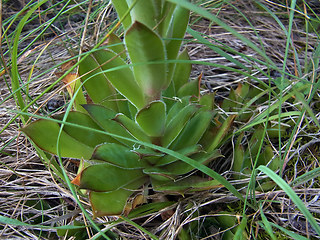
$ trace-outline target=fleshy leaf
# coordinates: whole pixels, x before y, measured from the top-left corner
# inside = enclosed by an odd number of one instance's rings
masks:
[[[79,65],[79,74],[83,83],[84,87],[86,90],[89,96],[94,103],[101,104],[107,107],[116,111],[118,110],[117,107],[116,100],[115,102],[116,91],[112,85],[109,82],[106,76],[102,71],[98,62],[94,59],[92,55],[88,55]]]
[[[99,144],[110,141],[112,141],[112,138],[102,133],[98,133],[90,129],[98,130],[102,131],[102,128],[101,128],[86,114],[79,112],[69,112],[66,122],[72,123],[81,126],[87,127],[89,129],[85,129],[68,125],[64,125],[64,131],[72,137],[80,142],[81,142],[93,148]],[[64,116],[64,114],[60,114],[62,115],[55,115],[54,118],[57,119],[62,120]]]
[[[198,96],[200,91],[200,85],[198,80],[191,80],[191,81],[185,84],[179,88],[177,92],[177,96],[181,98],[187,96]]]
[[[167,124],[181,111],[184,107],[190,104],[190,96],[185,97],[180,99],[178,98],[177,97],[175,102],[169,110],[167,114]]]
[[[137,169],[126,169],[115,166],[108,163],[103,163],[99,164],[92,165],[84,169],[80,174],[80,183],[79,187],[82,189],[87,189],[100,192],[113,191],[118,189],[122,187],[126,187],[129,184],[140,179],[145,177],[141,170]],[[146,180],[140,180],[143,182]]]
[[[115,116],[116,112],[102,106],[93,104],[85,104],[87,105],[83,105],[83,106],[92,118],[101,128],[110,133],[118,135],[129,138],[132,138],[130,134],[122,127],[119,124],[112,120]],[[114,137],[116,140],[126,145],[132,145],[132,142],[122,139]]]
[[[187,178],[186,178],[176,181],[159,181],[155,179],[152,179],[152,185],[154,190],[157,191],[173,193],[183,194],[187,192],[194,191],[200,191],[218,188],[222,187],[222,185],[216,180],[211,180],[209,181],[200,177],[196,176],[191,176]]]
[[[124,15],[127,11],[129,8],[128,4],[126,0],[112,0],[112,3],[116,10],[120,19],[124,17]],[[125,29],[127,29],[129,28],[131,24],[131,20],[130,13],[123,19],[122,23]]]
[[[211,143],[207,149],[208,152],[210,152],[217,148],[222,142],[223,139],[230,130],[232,124],[236,116],[237,115],[230,115],[223,123],[215,133]]]
[[[212,111],[214,108],[215,94],[213,93],[209,93],[204,95],[200,98],[199,103],[202,107],[201,108],[202,112],[203,110],[208,111]]]
[[[28,125],[20,130],[23,132],[39,147],[44,150],[53,154],[57,154],[57,142],[58,136],[60,129],[60,125],[54,121],[48,120],[37,120]],[[76,158],[80,159],[82,158],[89,159],[93,152],[93,148],[76,140],[63,131],[62,131],[59,142],[60,146],[60,153],[62,157]]]
[[[109,49],[110,49],[117,54],[119,54],[122,59],[125,60],[126,60],[127,56],[126,54],[126,50],[123,43],[119,37],[113,33],[111,33],[108,39],[108,45]]]
[[[181,52],[178,57],[178,60],[183,60],[187,62],[184,62],[176,63],[172,80],[172,83],[174,87],[175,91],[176,94],[182,86],[187,83],[190,77],[192,65],[186,61],[190,60],[188,53],[186,49],[183,49],[185,50]]]
[[[154,202],[140,206],[133,210],[132,210],[128,216],[131,219],[136,217],[145,216],[149,214],[158,212],[163,209],[172,205],[176,203],[177,202],[171,201],[168,201],[164,202]]]
[[[109,163],[117,166],[121,168],[132,169],[137,169],[142,168],[142,164],[137,154],[131,151],[127,147],[117,144],[111,143],[107,143],[102,145],[101,145],[96,148],[93,154],[92,159],[96,159],[108,162]]]
[[[182,175],[194,170],[194,167],[193,167],[186,163],[182,161],[176,161],[172,163],[164,166],[165,171],[172,174],[173,175]],[[210,153],[201,152],[192,157],[196,161],[205,165],[217,158],[222,156],[219,150],[216,150]]]
[[[118,91],[120,93],[139,109],[143,107],[145,103],[144,95],[141,89],[135,80],[132,71],[124,60],[119,56],[115,53],[109,50],[99,50],[92,53],[98,63],[100,64],[102,70],[105,71],[104,74],[106,77]]]
[[[178,136],[179,134],[193,115],[198,109],[199,108],[195,105],[191,105],[191,104],[185,107],[179,112],[177,114],[168,124],[168,125],[165,130],[164,135],[162,139],[162,146],[168,147]]]
[[[137,123],[129,118],[123,114],[117,114],[115,118],[113,120],[120,124],[135,138],[138,140],[146,142],[151,142],[150,138]]]
[[[161,90],[165,89],[169,84],[167,77],[166,78],[167,72],[166,71],[167,67],[165,61],[166,61],[164,44],[160,37],[153,31],[142,23],[134,22],[128,30],[125,36],[125,40],[127,48],[131,61],[133,65],[133,70],[135,78],[138,83],[143,90],[144,94],[148,96],[150,100],[155,100],[160,99]]]
[[[164,132],[164,130],[166,119],[166,107],[163,101],[154,101],[139,111],[136,116],[136,120],[137,122],[141,127],[148,135],[153,137],[157,137],[161,136]]]
[[[89,196],[91,205],[93,210],[94,217],[106,216],[119,215],[123,214],[129,197],[142,185],[144,184],[145,180],[141,179],[130,184],[124,189],[121,188],[117,190],[109,192],[90,192]]]
[[[213,116],[214,115],[210,112],[202,111],[204,112],[200,112],[193,117],[187,124],[184,129],[180,134],[178,138],[172,143],[172,149],[178,150],[188,146],[194,145],[194,144],[198,143],[201,138],[207,129],[210,123]]]
[[[156,15],[156,11],[154,3],[154,0],[140,0],[138,1],[137,1],[134,7],[131,11],[130,13],[132,21],[133,22],[134,22],[138,21],[152,29],[156,26],[156,20],[157,16]],[[134,3],[134,0],[127,0],[129,6]]]
[[[190,156],[191,154],[201,152],[202,150],[202,149],[201,145],[196,144],[182,149],[177,151],[177,152],[186,156]],[[175,157],[171,155],[167,155],[158,160],[160,161],[158,161],[156,164],[156,166],[161,166],[169,164],[173,162],[177,161],[179,160]]]
[[[169,60],[173,60],[177,58],[179,50],[180,50],[181,43],[186,31],[189,20],[189,10],[185,8],[178,6],[177,5],[173,13],[169,28],[169,32],[167,33],[165,45],[166,45],[167,57]],[[170,63],[168,66],[169,78],[170,80],[174,71],[175,65],[174,63]]]

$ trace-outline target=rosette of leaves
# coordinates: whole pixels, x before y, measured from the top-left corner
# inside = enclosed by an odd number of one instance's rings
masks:
[[[68,90],[74,101],[74,110],[61,115],[55,115],[53,119],[37,120],[21,129],[38,147],[52,154],[58,154],[62,157],[81,159],[78,174],[72,183],[88,191],[94,216],[118,215],[131,210],[127,198],[141,191],[142,186],[151,184],[153,191],[184,194],[188,192],[214,188],[220,186],[217,181],[203,178],[189,173],[196,169],[177,158],[153,146],[159,146],[189,157],[204,165],[221,156],[217,149],[229,130],[234,116],[229,117],[221,124],[214,120],[214,94],[200,96],[199,83],[200,79],[189,81],[191,68],[186,50],[179,52],[189,18],[189,11],[169,2],[160,0],[139,0],[122,23],[125,31],[123,42],[114,34],[110,35],[107,47],[92,51],[79,65],[79,81],[76,77]],[[131,6],[131,0],[112,0],[121,19]],[[85,93],[80,90],[83,86]]]

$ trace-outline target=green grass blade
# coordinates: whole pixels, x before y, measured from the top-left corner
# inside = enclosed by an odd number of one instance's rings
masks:
[[[14,97],[16,101],[18,107],[23,111],[24,111],[26,104],[23,98],[21,93],[19,80],[18,65],[18,45],[21,32],[29,17],[42,5],[49,0],[42,0],[37,4],[32,7],[21,20],[17,28],[12,51],[12,62],[11,77],[12,89],[14,93],[15,91]],[[23,122],[27,121],[27,119],[25,115],[24,115],[22,119]]]
[[[319,177],[320,175],[320,167],[317,168],[307,172],[293,180],[290,184],[291,188],[292,187],[298,186],[311,180]]]
[[[274,234],[270,223],[267,219],[263,212],[262,206],[260,206],[260,212],[263,224],[263,227],[270,236],[272,240],[277,240],[276,236]]]
[[[298,234],[280,226],[271,222],[270,223],[272,226],[277,228],[289,236],[293,239],[298,240],[308,240],[309,238],[304,237],[299,234]]]
[[[271,66],[275,66],[275,63],[266,55],[264,51],[263,51],[258,47],[251,41],[239,33],[234,29],[222,21],[217,17],[206,10],[193,4],[186,0],[167,0],[169,1],[176,4],[188,9],[195,13],[199,14],[203,17],[208,19],[214,22],[226,30],[245,43],[251,48],[261,55]]]
[[[207,40],[203,37],[202,37],[200,33],[194,30],[189,27],[187,30],[187,32],[193,36],[195,38],[202,44],[209,47],[210,48],[221,56],[226,58],[229,61],[233,63],[237,66],[247,71],[249,70],[247,67],[237,60],[230,55],[226,52],[217,46],[214,45]]]
[[[290,198],[304,215],[318,235],[320,235],[320,227],[318,223],[313,216],[309,211],[303,202],[289,185],[278,175],[267,167],[262,165],[257,168],[257,169],[263,172],[269,176],[281,189],[283,189]]]

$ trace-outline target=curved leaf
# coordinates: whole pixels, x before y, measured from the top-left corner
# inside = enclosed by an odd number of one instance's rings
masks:
[[[180,50],[181,43],[184,37],[188,25],[190,12],[188,9],[181,7],[177,5],[174,10],[169,28],[169,31],[166,36],[167,39],[165,43],[166,47],[167,57],[169,60],[173,60],[177,58],[179,50]],[[171,79],[174,71],[175,65],[174,63],[170,63],[168,66],[168,78]]]
[[[115,116],[116,112],[102,106],[93,104],[85,104],[87,105],[83,105],[83,107],[97,124],[103,129],[108,132],[114,134],[129,138],[132,138],[130,134],[122,127],[119,124],[112,120]],[[116,140],[126,145],[132,145],[132,142],[114,137]]]
[[[172,81],[173,86],[174,84],[175,93],[177,93],[182,86],[187,83],[190,77],[192,67],[191,63],[188,63],[187,61],[191,60],[190,59],[188,53],[186,49],[184,49],[180,54],[179,53],[178,60],[182,61],[180,60],[186,61],[184,62],[180,62],[175,64],[174,75],[173,73]]]
[[[107,216],[117,215],[121,215],[124,209],[128,199],[133,192],[125,189],[120,189],[115,191],[109,192],[90,192],[89,197],[93,212],[94,217]]]
[[[133,65],[133,70],[135,78],[138,83],[143,90],[144,94],[148,96],[152,100],[159,99],[161,90],[165,89],[169,84],[167,77],[166,79],[167,72],[166,74],[167,67],[165,62],[166,58],[165,48],[163,42],[159,36],[153,31],[149,28],[143,24],[139,22],[135,22],[128,30],[125,36],[125,40],[127,48],[131,61]]]
[[[116,10],[120,19],[123,18],[127,11],[128,11],[129,7],[126,0],[112,0],[112,3]],[[130,15],[128,15],[123,19],[122,23],[124,28],[126,29],[130,27],[131,23],[131,19]]]
[[[157,23],[156,20],[157,20],[156,11],[157,10],[155,7],[154,0],[138,0],[130,13],[132,22],[134,22],[138,21],[147,26],[151,29],[155,27]],[[127,0],[129,6],[131,6],[135,1],[133,0]]]
[[[67,122],[82,126],[89,128],[87,129],[80,128],[73,126],[69,125],[65,125],[63,130],[72,137],[80,142],[81,142],[93,148],[99,144],[106,142],[113,141],[114,141],[112,138],[104,134],[95,132],[89,129],[102,130],[92,119],[89,115],[79,112],[69,112],[66,122]],[[64,114],[59,114],[61,115],[55,115],[54,118],[57,119],[62,120],[64,116]]]
[[[102,71],[98,62],[94,59],[92,55],[88,55],[84,60],[80,62],[78,71],[84,86],[89,96],[94,103],[102,104],[103,105],[116,111],[117,111],[117,105],[115,99],[116,90],[114,88],[109,82],[106,76]]]
[[[131,151],[126,147],[118,144],[111,143],[107,143],[97,147],[94,151],[93,156],[92,154],[92,159],[96,159],[108,162],[108,163],[112,164],[121,168],[132,169],[137,169],[142,168],[142,165],[139,156],[135,153]]]
[[[113,33],[111,33],[108,39],[108,48],[110,49],[117,54],[124,60],[126,60],[127,56],[126,54],[126,50],[124,45],[120,38],[115,34]]]
[[[136,120],[137,122],[146,133],[150,136],[154,137],[158,137],[160,136],[164,133],[164,129],[166,120],[166,105],[161,101],[154,101],[139,111],[136,116]]]
[[[186,178],[176,181],[160,181],[156,179],[152,179],[152,185],[154,190],[157,191],[173,193],[184,194],[187,192],[194,191],[200,191],[218,188],[222,187],[222,186],[219,181],[215,180],[213,180],[207,181],[207,180],[197,176],[191,176],[187,178]]]
[[[113,52],[109,50],[100,50],[92,53],[94,57],[101,67],[106,77],[118,91],[121,94],[126,98],[134,105],[139,109],[145,105],[145,101],[143,93],[141,89],[135,80],[132,71],[124,60],[120,56]]]
[[[115,118],[113,120],[120,124],[135,138],[138,140],[151,143],[151,139],[150,138],[138,124],[123,114],[117,114]]]
[[[115,166],[108,163],[98,164],[92,165],[84,169],[80,174],[80,180],[79,187],[82,189],[88,189],[94,191],[100,192],[113,191],[126,186],[131,183],[145,176],[141,170],[137,169],[126,169]],[[146,180],[140,180],[143,182]]]
[[[200,85],[198,80],[192,80],[181,86],[177,91],[177,96],[180,98],[187,96],[198,96],[200,92]]]
[[[177,151],[179,153],[184,155],[185,156],[189,156],[195,153],[197,153],[202,151],[202,149],[201,145],[197,144],[196,145],[190,146]],[[158,160],[155,166],[159,167],[160,166],[166,165],[179,160],[175,157],[171,155],[166,155],[164,156]]]
[[[178,150],[182,148],[196,144],[197,144],[207,129],[210,123],[213,116],[212,112],[208,112],[204,111],[205,112],[200,112],[193,117],[187,124],[182,131],[179,136],[172,144],[172,149]]]
[[[190,104],[185,107],[174,117],[171,120],[168,124],[165,130],[164,135],[162,139],[162,146],[168,147],[178,136],[190,119],[193,115],[198,109],[199,108],[195,105]]]
[[[58,136],[60,129],[60,125],[54,121],[48,120],[37,120],[32,123],[21,129],[21,131],[25,133],[37,146],[45,151],[55,154],[57,154],[57,142]],[[63,131],[62,131],[59,142],[60,146],[60,153],[62,157],[76,158],[81,159],[81,158],[88,159],[90,158],[93,152],[93,148],[76,140]]]

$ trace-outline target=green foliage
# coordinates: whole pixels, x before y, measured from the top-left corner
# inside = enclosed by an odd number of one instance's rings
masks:
[[[73,111],[68,111],[62,115],[55,116],[53,120],[38,120],[21,129],[36,145],[45,151],[65,157],[78,158],[81,162],[78,174],[72,183],[88,191],[93,212],[95,217],[101,216],[126,214],[136,207],[128,205],[128,199],[141,190],[141,186],[151,184],[153,191],[183,195],[187,193],[220,187],[222,179],[226,182],[225,186],[240,198],[243,198],[221,175],[212,180],[189,174],[198,166],[206,165],[222,156],[217,148],[227,141],[235,121],[246,121],[252,117],[251,113],[240,114],[243,105],[252,98],[249,84],[239,85],[237,89],[231,91],[228,99],[219,106],[225,111],[235,113],[229,116],[219,115],[214,102],[214,94],[200,96],[200,78],[189,82],[191,67],[186,49],[179,53],[184,35],[188,24],[189,10],[169,1],[155,0],[137,1],[112,0],[122,22],[125,32],[123,41],[113,33],[109,35],[109,39],[107,48],[95,48],[79,62],[78,79],[73,79],[75,82],[73,90],[69,92],[75,102]],[[236,145],[234,171],[251,173],[255,165],[268,164],[272,159],[274,168],[279,165],[268,144],[261,152],[262,137],[265,131],[258,126],[265,121],[260,119],[258,123],[251,123],[257,128],[245,150],[242,143],[243,135],[239,136]],[[177,156],[172,155],[151,146],[159,146],[194,160],[195,165],[187,163]],[[246,108],[253,108],[254,100]],[[257,164],[250,161],[256,158]]]
[[[199,81],[188,82],[191,67],[190,63],[174,63],[167,60],[188,60],[187,51],[178,54],[188,21],[189,11],[168,2],[155,0],[153,1],[140,1],[130,13],[131,18],[130,25],[126,25],[128,20],[123,21],[126,31],[123,44],[116,35],[111,34],[108,48],[94,51],[79,64],[79,73],[82,85],[93,104],[73,105],[75,110],[62,115],[55,116],[56,122],[48,120],[38,120],[28,125],[22,130],[38,146],[48,152],[66,157],[79,158],[82,162],[77,176],[72,182],[80,188],[88,190],[94,216],[117,215],[131,210],[126,200],[143,185],[151,183],[154,190],[161,192],[185,194],[187,192],[213,188],[220,184],[215,180],[210,181],[197,176],[186,176],[181,180],[181,176],[192,171],[193,167],[175,157],[142,145],[134,145],[135,141],[150,143],[171,149],[202,164],[206,164],[221,156],[215,144],[199,145],[203,137],[215,126],[212,121],[213,117],[213,97],[200,97]],[[123,8],[122,1],[113,1],[119,15],[128,10]],[[70,94],[77,95],[81,89],[78,84]],[[60,135],[59,133],[61,122],[66,122]],[[182,99],[170,100],[177,96]],[[150,12],[146,13],[144,8],[148,8]],[[229,127],[222,131],[228,133]],[[141,15],[142,8],[145,14]],[[167,89],[173,89],[172,93]]]

